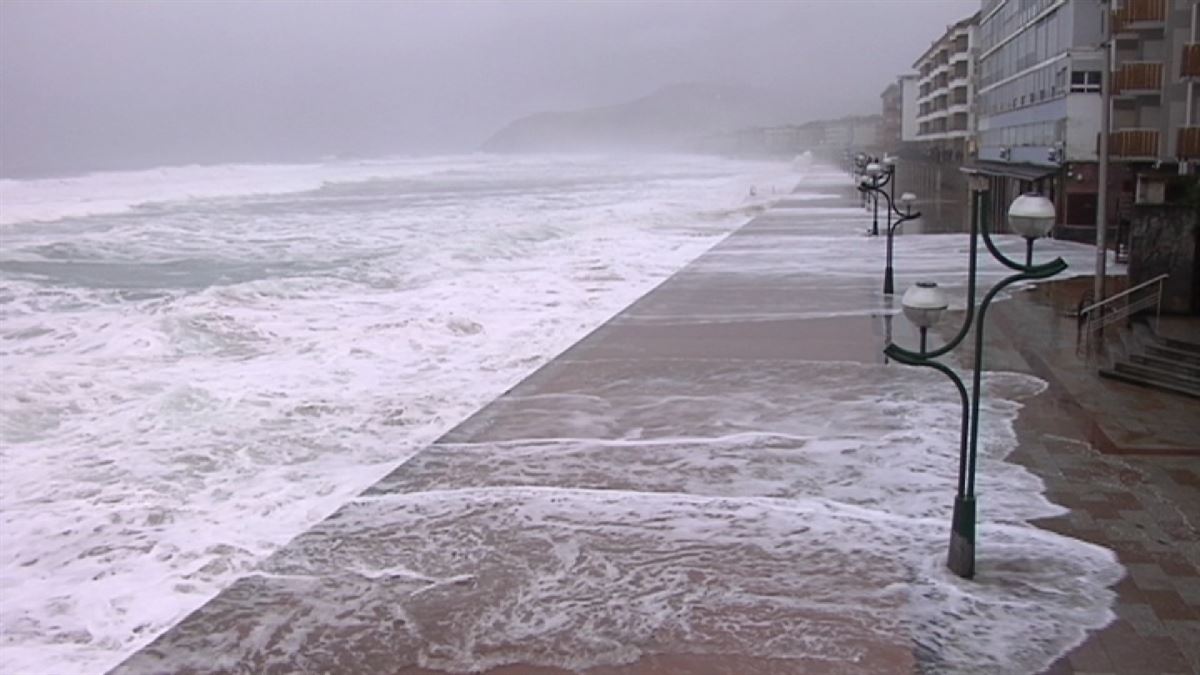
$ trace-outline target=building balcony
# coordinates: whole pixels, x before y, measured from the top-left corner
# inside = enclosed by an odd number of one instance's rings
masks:
[[[1180,127],[1178,133],[1176,154],[1180,159],[1193,160],[1200,159],[1200,126],[1192,126],[1188,127]]]
[[[1150,30],[1160,30],[1165,27],[1165,23],[1167,12],[1167,0],[1127,0],[1124,6],[1112,12],[1112,34],[1117,35],[1128,34],[1132,36],[1139,31]]]
[[[1134,128],[1111,132],[1109,146],[1110,154],[1113,158],[1129,160],[1154,160],[1159,158],[1159,133],[1158,129]]]
[[[1160,94],[1163,86],[1163,66],[1162,62],[1151,61],[1123,62],[1113,74],[1112,85],[1112,92],[1114,96],[1131,96]]]
[[[1188,43],[1183,46],[1180,63],[1180,75],[1185,78],[1196,77],[1200,77],[1200,43]]]
[[[949,65],[939,65],[930,70],[928,74],[922,76],[919,82],[922,84],[927,84],[936,87],[939,78],[944,78],[949,70]]]

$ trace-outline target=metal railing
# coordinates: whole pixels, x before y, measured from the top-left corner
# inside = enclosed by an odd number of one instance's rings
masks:
[[[1182,159],[1193,159],[1200,158],[1200,126],[1188,126],[1179,128],[1177,140],[1177,149],[1176,156]]]
[[[1124,7],[1112,11],[1112,29],[1115,35],[1129,30],[1136,30],[1138,24],[1143,25],[1158,26],[1165,21],[1167,11],[1166,0],[1128,0]]]
[[[1079,310],[1078,317],[1085,334],[1090,335],[1107,325],[1124,320],[1138,312],[1153,307],[1155,311],[1155,330],[1157,330],[1161,311],[1161,303],[1163,291],[1163,281],[1170,275],[1162,274],[1103,300],[1088,305]],[[1150,288],[1154,286],[1153,290],[1136,299],[1135,295]],[[1124,304],[1114,304],[1123,300]]]
[[[1163,85],[1163,63],[1159,61],[1130,61],[1121,64],[1112,74],[1112,89],[1114,96],[1130,92],[1157,92],[1161,90]]]
[[[1180,75],[1183,77],[1200,77],[1200,43],[1192,43],[1183,44],[1180,65]]]

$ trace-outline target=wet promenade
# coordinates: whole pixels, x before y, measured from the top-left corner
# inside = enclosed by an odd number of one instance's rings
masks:
[[[956,465],[957,408],[953,392],[941,377],[882,362],[886,340],[915,345],[914,332],[879,291],[883,241],[862,235],[868,222],[841,174],[813,172],[799,188],[317,526],[118,667],[114,673],[416,673],[440,671],[510,673],[793,673],[1028,672],[1073,666],[1061,656],[1113,618],[1110,609],[1124,571],[1107,549],[1033,526],[1028,521],[1075,517],[1043,497],[1043,482],[1008,456],[1051,463],[1044,429],[1059,433],[1079,465],[1090,466],[1082,432],[1063,420],[1029,417],[1028,405],[1058,390],[1022,373],[1034,370],[999,333],[997,368],[1019,371],[988,375],[982,475],[980,575],[972,583],[956,579],[942,567]],[[903,236],[897,243],[897,289],[922,278],[940,281],[961,301],[965,236]],[[1050,243],[1077,266],[1091,259],[1087,247]],[[1001,272],[985,265],[984,282]]]

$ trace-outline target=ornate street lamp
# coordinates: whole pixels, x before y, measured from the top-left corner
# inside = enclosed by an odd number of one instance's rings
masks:
[[[877,236],[879,232],[878,221],[878,194],[874,191],[889,187],[888,195],[892,206],[895,202],[895,183],[896,157],[886,156],[882,160],[869,158],[861,172],[863,178],[859,182],[859,188],[864,194],[864,200],[869,193],[874,202],[873,224],[871,232],[872,236]]]
[[[886,252],[883,293],[889,295],[894,293],[893,272],[893,239],[896,229],[905,222],[921,217],[921,212],[911,212],[912,205],[917,199],[913,193],[909,192],[903,193],[899,199],[900,203],[904,205],[905,209],[902,213],[897,206],[893,193],[886,192],[874,181],[865,176],[859,187],[860,191],[873,193],[876,201],[881,194],[887,203]],[[894,189],[894,183],[891,179],[894,175],[894,162],[891,171],[888,175],[888,180]],[[891,220],[893,215],[897,217],[896,221]]]
[[[864,172],[866,178],[869,179],[869,193],[872,198],[873,210],[873,217],[872,236],[878,236],[878,194],[882,192],[882,188],[888,184],[892,175],[879,162],[872,162],[866,165]]]
[[[859,184],[866,179],[865,171],[866,167],[870,162],[871,158],[864,153],[860,152],[854,158],[854,166],[852,174],[857,184]],[[867,204],[868,195],[864,192],[862,195],[862,204],[865,208]]]
[[[921,329],[921,351],[914,352],[890,343],[884,350],[885,355],[907,365],[934,368],[951,379],[960,394],[962,413],[957,491],[955,499],[947,564],[954,573],[965,578],[973,578],[975,570],[975,539],[976,507],[974,490],[977,455],[984,321],[989,304],[1001,290],[1015,282],[1048,278],[1066,270],[1067,264],[1060,258],[1038,265],[1032,265],[1032,240],[1049,233],[1054,221],[1053,203],[1039,195],[1024,195],[1015,200],[1009,212],[1020,220],[1009,224],[1028,240],[1026,264],[1022,265],[1007,258],[993,244],[982,215],[987,212],[987,179],[975,173],[971,176],[972,204],[966,315],[958,333],[942,347],[929,351],[925,350],[925,332],[942,314],[945,299],[934,285],[919,286],[906,292],[902,300],[905,315]],[[990,254],[1002,264],[1016,272],[997,283],[985,294],[975,317],[975,292],[979,233]],[[935,360],[956,348],[971,330],[973,320],[975,331],[974,366],[971,392],[969,396],[962,380],[951,368]]]

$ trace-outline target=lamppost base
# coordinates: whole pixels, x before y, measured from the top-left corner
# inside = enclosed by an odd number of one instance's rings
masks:
[[[893,269],[890,265],[885,268],[884,280],[883,293],[889,295],[894,294],[893,273]]]
[[[975,570],[975,537],[976,505],[973,497],[956,496],[954,507],[952,527],[947,564],[950,570],[960,577],[968,579],[973,578]]]

